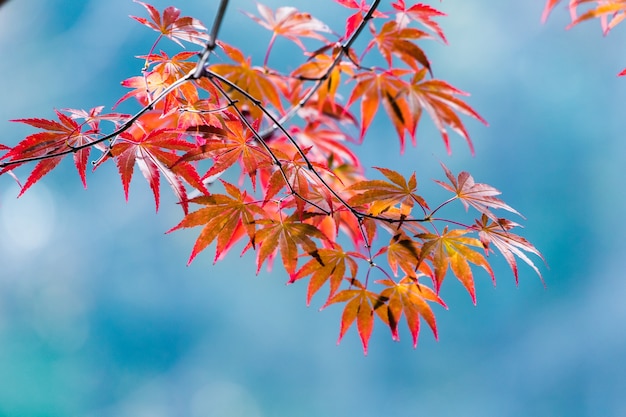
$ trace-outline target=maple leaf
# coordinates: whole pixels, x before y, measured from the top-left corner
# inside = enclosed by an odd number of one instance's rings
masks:
[[[188,200],[192,203],[203,205],[204,207],[186,215],[178,225],[170,229],[167,233],[183,228],[204,226],[195,243],[188,261],[189,265],[196,256],[215,240],[217,240],[215,261],[225,254],[230,247],[242,236],[242,231],[253,241],[256,229],[255,219],[265,217],[265,211],[254,202],[246,192],[227,182],[220,180],[229,195],[217,194],[205,195]]]
[[[569,5],[570,13],[572,21],[567,27],[568,29],[584,21],[595,18],[600,18],[602,28],[605,35],[618,24],[626,18],[626,0],[570,0]],[[548,0],[544,8],[541,21],[545,22],[550,12],[562,0]],[[596,7],[588,10],[580,16],[577,15],[577,9],[579,6],[592,3],[597,3]]]
[[[570,3],[570,10],[572,14],[572,22],[568,25],[568,29],[584,21],[594,18],[600,18],[602,28],[605,35],[618,24],[626,18],[626,0],[572,0]],[[589,10],[576,18],[576,9],[580,4],[593,3],[597,3],[597,7]]]
[[[354,258],[365,259],[364,255],[354,252],[345,252],[338,246],[331,248],[322,248],[318,250],[311,255],[312,259],[307,262],[294,274],[290,278],[289,283],[295,282],[307,276],[311,275],[308,286],[306,302],[308,307],[312,298],[327,281],[330,282],[329,299],[335,295],[344,279],[347,278],[353,279],[357,277],[358,265]],[[346,278],[346,273],[349,269],[349,276]]]
[[[441,181],[434,180],[445,189],[455,194],[456,198],[460,200],[466,210],[471,206],[494,221],[497,221],[497,217],[488,209],[490,208],[503,209],[521,216],[521,214],[498,198],[496,196],[502,193],[490,185],[475,182],[472,176],[468,172],[462,171],[456,179],[449,169],[442,163],[441,164],[447,177],[451,184],[450,185]]]
[[[131,116],[127,114],[117,113],[101,113],[105,106],[99,106],[93,108],[88,111],[81,109],[69,109],[71,108],[62,109],[73,119],[82,119],[90,128],[89,133],[93,133],[95,134],[100,133],[100,121],[108,121],[114,124],[116,129],[120,127],[122,123],[126,121]],[[98,149],[104,150],[104,147],[97,144]]]
[[[214,159],[216,155],[220,153],[224,146],[225,139],[232,133],[229,130],[223,127],[223,120],[220,118],[220,126],[210,125],[203,125],[190,127],[185,130],[186,134],[192,135],[198,137],[198,144],[189,151],[182,155],[176,164],[180,162],[200,161],[207,159]],[[203,179],[209,176],[205,174]]]
[[[146,105],[153,102],[153,98],[157,96],[171,84],[170,77],[158,71],[151,71],[142,76],[133,76],[121,82],[121,86],[133,89],[120,98],[113,106],[114,109],[122,102],[134,96],[141,105]],[[173,99],[173,94],[167,94],[165,108],[168,110],[175,106]]]
[[[330,240],[335,241],[338,236],[340,231],[346,235],[352,243],[355,250],[361,250],[374,241],[377,229],[377,225],[373,219],[369,218],[357,218],[352,211],[340,205],[334,209],[330,215],[318,216],[311,219],[311,223],[326,235]]]
[[[297,111],[297,114],[308,123],[322,123],[337,131],[341,130],[339,126],[335,122],[342,124],[358,125],[358,121],[353,114],[340,104],[334,101],[334,97],[326,96],[322,102],[320,95],[316,94],[315,98],[311,99]],[[320,90],[324,88],[323,85]]]
[[[33,170],[27,179],[18,196],[20,196],[28,189],[57,166],[66,154],[55,156],[54,155],[84,146],[95,141],[97,139],[87,132],[82,131],[82,125],[78,123],[71,117],[55,109],[59,121],[38,118],[16,119],[11,121],[27,124],[43,131],[28,136],[0,158],[10,161],[16,161],[33,158],[46,158],[38,161]],[[72,152],[75,165],[84,187],[86,188],[86,168],[90,152],[90,147],[85,147]],[[2,174],[9,171],[9,167],[5,167],[0,172]],[[11,165],[14,167],[22,165],[22,162]]]
[[[313,225],[301,222],[306,219],[307,215],[302,213],[295,213],[285,218],[281,217],[278,219],[261,219],[256,222],[261,228],[256,232],[254,240],[258,246],[257,253],[257,274],[265,261],[279,250],[284,267],[288,274],[292,276],[295,272],[298,256],[298,250],[297,246],[301,246],[309,254],[314,253],[319,250],[313,239],[327,240],[327,237]]]
[[[276,147],[281,143],[273,142],[271,148],[280,165],[280,169],[274,169],[266,180],[264,201],[269,201],[289,184],[288,189],[288,195],[297,195],[297,198],[289,200],[297,207],[297,213],[303,213],[307,203],[313,205],[326,214],[334,211],[333,204],[333,195],[312,170],[314,169],[319,175],[324,175],[330,178],[334,178],[334,173],[324,165],[303,157],[300,151],[296,149],[289,142],[288,145],[292,150],[290,155]],[[324,209],[318,203],[326,206]]]
[[[118,139],[112,147],[110,152],[115,159],[121,178],[126,200],[128,200],[129,188],[135,164],[139,167],[140,171],[149,184],[154,196],[156,208],[158,211],[160,198],[160,174],[164,177],[171,187],[186,214],[188,210],[187,194],[181,178],[204,194],[209,193],[193,166],[187,162],[180,162],[176,151],[188,151],[196,146],[178,137],[180,132],[166,128],[147,131],[137,123],[132,127],[137,127],[120,134]]]
[[[393,340],[399,340],[398,329],[398,324],[403,314],[413,340],[413,347],[416,348],[420,326],[420,317],[426,321],[431,329],[435,338],[438,338],[435,316],[430,306],[427,301],[435,302],[446,308],[448,308],[438,295],[429,288],[416,282],[414,278],[408,277],[404,277],[397,283],[390,279],[380,280],[375,282],[387,286],[380,294],[380,297],[388,300],[387,305],[388,321],[392,334]]]
[[[137,3],[142,5],[148,11],[151,21],[145,18],[133,16],[130,16],[140,23],[160,33],[159,37],[166,37],[177,43],[181,48],[183,45],[179,39],[203,46],[208,39],[207,29],[199,20],[191,17],[180,17],[180,10],[172,6],[165,8],[161,16],[158,10],[149,4],[137,0],[133,0]]]
[[[421,243],[414,240],[409,237],[402,231],[393,235],[388,245],[381,248],[376,254],[374,258],[384,253],[387,253],[387,260],[393,274],[397,276],[398,267],[402,270],[406,276],[416,279],[419,275],[424,275],[429,277],[435,282],[434,274],[426,262],[422,262],[421,253]]]
[[[363,21],[364,17],[370,9],[370,5],[366,3],[366,0],[361,0],[359,4],[356,0],[334,0],[338,3],[347,8],[353,9],[357,9],[356,12],[346,19],[345,33],[342,39],[348,39],[354,32],[357,28]],[[388,16],[376,9],[372,14],[372,18],[385,18]]]
[[[232,100],[238,102],[248,104],[250,115],[256,119],[260,119],[263,115],[262,110],[258,107],[258,103],[264,106],[271,104],[282,113],[283,111],[282,104],[280,98],[279,91],[273,78],[261,68],[252,66],[250,58],[246,59],[240,50],[225,43],[221,42],[217,42],[231,60],[235,62],[234,64],[214,64],[209,67],[210,71],[218,74],[226,78],[231,82],[249,94],[256,101],[251,101],[250,98],[235,90],[231,91],[230,95]]]
[[[320,122],[312,120],[302,129],[296,126],[291,128],[290,133],[303,148],[310,148],[308,155],[319,161],[323,161],[336,163],[340,165],[345,164],[349,164],[356,167],[361,166],[358,158],[350,148],[343,143],[351,139],[339,129],[332,129],[324,128]]]
[[[404,123],[411,126],[416,125],[423,111],[426,110],[440,132],[449,155],[451,151],[446,125],[466,139],[472,153],[474,155],[474,147],[464,126],[456,112],[468,115],[487,125],[488,123],[470,106],[456,96],[461,95],[470,95],[441,80],[436,79],[424,80],[426,69],[422,69],[416,73],[412,80],[401,93],[407,102],[413,121]]]
[[[306,50],[299,37],[307,37],[317,39],[323,41],[327,41],[325,37],[318,32],[332,33],[329,27],[308,13],[302,12],[293,7],[281,7],[277,8],[275,13],[267,6],[257,2],[257,8],[261,18],[249,13],[243,12],[249,17],[259,24],[272,32],[272,36],[268,46],[264,62],[265,67],[269,59],[269,55],[277,36],[282,36],[294,42],[302,49]]]
[[[514,274],[516,285],[518,284],[518,270],[515,256],[519,257],[535,271],[543,282],[543,278],[539,270],[523,251],[535,254],[543,260],[544,259],[540,252],[529,242],[524,238],[509,232],[512,228],[520,226],[518,224],[503,218],[492,221],[484,213],[479,221],[478,218],[472,228],[478,232],[479,237],[486,250],[490,249],[491,244],[496,247],[508,263]]]
[[[191,58],[197,56],[197,52],[189,52],[183,51],[171,57],[161,50],[160,54],[151,54],[137,57],[145,59],[143,71],[143,77],[132,77],[122,82],[123,86],[137,89],[126,94],[116,105],[131,96],[135,96],[141,104],[152,103],[154,97],[183,77],[196,67],[196,63],[188,60]],[[164,113],[176,110],[176,99],[184,98],[188,100],[197,99],[198,94],[194,83],[190,82],[179,84],[175,91],[173,91],[165,97]],[[154,68],[150,71],[147,70],[152,66]]]
[[[405,217],[409,215],[415,203],[424,209],[428,209],[428,206],[423,198],[415,193],[417,186],[417,182],[414,172],[407,182],[402,175],[395,171],[386,168],[374,167],[384,175],[390,181],[380,180],[366,180],[357,182],[348,187],[346,191],[364,191],[350,198],[348,203],[353,206],[357,206],[369,204],[368,212],[373,216],[377,216],[385,212],[394,205],[399,204],[401,215]]]
[[[448,43],[443,31],[437,22],[431,20],[435,17],[441,17],[446,16],[446,14],[428,5],[421,3],[414,4],[407,9],[404,0],[398,0],[391,4],[393,8],[397,10],[396,15],[396,22],[401,27],[405,27],[412,21],[418,22],[439,36],[444,43]]]
[[[178,105],[172,110],[178,112],[177,129],[185,130],[190,134],[194,133],[201,137],[205,134],[202,131],[203,127],[217,127],[222,125],[224,119],[220,114],[223,110],[223,106],[211,99],[203,99],[199,98],[197,89],[194,88],[184,94],[187,98],[178,98]]]
[[[346,303],[342,316],[339,338],[337,343],[339,343],[347,331],[356,320],[358,332],[366,355],[367,353],[368,345],[374,325],[374,312],[385,324],[389,325],[389,317],[387,303],[387,298],[368,290],[360,281],[353,279],[350,286],[357,288],[343,290],[337,293],[324,304],[323,309],[333,304],[342,302]]]
[[[256,176],[259,166],[266,165],[271,165],[273,161],[268,153],[256,144],[255,136],[251,133],[239,119],[233,120],[225,120],[223,139],[218,141],[206,142],[202,148],[204,152],[210,152],[214,160],[214,164],[202,178],[207,178],[221,173],[237,162],[241,162],[242,172],[248,174],[254,188],[256,188]],[[258,130],[259,120],[255,120],[253,124],[253,129]]]
[[[416,126],[407,103],[401,96],[401,92],[408,88],[405,81],[400,78],[411,71],[400,69],[390,69],[379,73],[371,71],[355,75],[357,82],[346,105],[347,108],[358,99],[361,99],[360,113],[361,117],[361,127],[360,140],[362,140],[378,109],[381,100],[386,111],[400,138],[401,149],[403,153],[405,145],[404,134],[407,129],[415,145],[415,132]]]
[[[480,266],[488,272],[495,286],[495,276],[489,264],[482,254],[470,248],[475,247],[485,248],[481,240],[465,236],[472,229],[455,229],[448,231],[447,226],[442,234],[438,235],[427,233],[418,234],[417,237],[423,240],[420,256],[423,261],[432,255],[432,262],[434,267],[435,285],[435,291],[439,293],[440,288],[449,267],[460,282],[464,285],[471,297],[473,303],[476,304],[476,300],[473,274],[469,262]]]
[[[184,51],[176,54],[170,58],[164,51],[160,51],[160,54],[152,54],[140,56],[138,58],[146,59],[146,68],[150,66],[154,65],[154,71],[161,73],[167,79],[174,78],[174,79],[185,75],[195,67],[196,63],[188,60],[197,56],[197,52]]]
[[[545,6],[543,11],[541,20],[544,22],[546,21],[551,11],[561,0],[548,0]]]
[[[372,28],[373,38],[365,49],[365,53],[374,46],[372,45],[377,45],[378,49],[387,62],[387,64],[392,68],[392,55],[396,55],[414,70],[417,71],[420,67],[416,64],[420,64],[432,74],[430,62],[423,51],[413,40],[431,37],[427,33],[414,28],[402,27],[395,21],[388,21],[382,27],[377,35]]]
[[[335,99],[338,88],[341,82],[341,74],[345,73],[352,76],[354,73],[353,69],[354,65],[350,62],[346,62],[342,61],[336,65],[335,60],[335,56],[331,56],[323,53],[316,53],[313,57],[291,73],[292,77],[304,80],[324,80],[322,84],[317,91],[317,106],[319,111],[322,111],[325,104],[330,103],[332,110],[337,106]],[[289,88],[292,91],[296,90],[293,86]],[[332,66],[330,73],[327,70]],[[298,96],[295,101],[300,101]],[[338,51],[333,52],[338,54]]]

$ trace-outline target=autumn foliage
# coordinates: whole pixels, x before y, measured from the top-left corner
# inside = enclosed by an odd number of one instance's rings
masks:
[[[355,324],[366,352],[375,321],[383,322],[397,341],[401,321],[405,322],[415,347],[423,321],[438,337],[433,305],[446,306],[439,293],[446,278],[455,277],[466,289],[475,304],[475,276],[496,280],[488,259],[495,250],[506,260],[517,283],[519,259],[542,277],[530,256],[542,257],[536,248],[517,233],[518,224],[506,217],[520,214],[501,200],[499,190],[477,181],[467,172],[453,173],[442,163],[442,177],[437,182],[450,196],[442,202],[432,202],[420,194],[416,173],[407,176],[386,167],[364,170],[354,149],[365,137],[377,113],[385,113],[403,151],[407,137],[415,146],[418,124],[427,117],[437,127],[447,152],[452,152],[450,133],[460,136],[474,152],[466,124],[469,119],[487,123],[467,101],[467,94],[447,81],[434,78],[434,65],[423,50],[424,42],[448,43],[440,23],[446,14],[425,3],[336,0],[332,6],[345,15],[345,27],[331,28],[308,13],[287,6],[273,10],[261,3],[249,17],[271,33],[262,61],[217,38],[227,2],[223,0],[210,33],[197,18],[185,17],[173,6],[161,11],[146,3],[137,2],[142,16],[133,19],[158,33],[154,43],[142,57],[142,72],[121,82],[126,91],[116,104],[133,99],[141,109],[133,115],[105,111],[103,105],[86,110],[55,110],[55,118],[24,118],[13,121],[30,125],[37,131],[13,146],[0,145],[0,174],[8,174],[18,180],[21,167],[31,167],[20,191],[20,196],[71,155],[83,186],[87,186],[87,169],[115,163],[126,200],[131,179],[138,173],[147,181],[159,209],[161,182],[166,182],[182,207],[183,219],[171,229],[199,228],[189,263],[212,244],[216,262],[238,244],[240,249],[256,252],[256,271],[279,261],[292,282],[306,281],[306,304],[315,296],[327,298],[323,307],[337,304],[343,306],[339,339]],[[605,34],[625,17],[626,1],[571,1],[572,25],[599,17]],[[303,52],[288,74],[270,66],[276,39],[283,37],[295,43]],[[196,51],[183,50],[171,56],[157,48],[164,40],[195,45]],[[474,220],[443,217],[446,206],[460,203]],[[357,38],[369,39],[360,50],[353,47]],[[549,0],[543,18],[560,2]],[[230,182],[223,179],[226,172],[238,180]]]

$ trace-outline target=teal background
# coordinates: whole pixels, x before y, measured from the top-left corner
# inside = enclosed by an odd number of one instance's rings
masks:
[[[441,293],[450,310],[436,309],[441,340],[436,342],[425,328],[416,351],[406,330],[402,327],[400,344],[378,323],[366,358],[354,329],[336,346],[341,310],[333,307],[318,313],[323,295],[306,308],[304,283],[287,286],[281,268],[255,276],[254,258],[233,253],[213,266],[211,249],[185,267],[197,230],[164,235],[182,216],[165,186],[160,213],[155,214],[152,196],[143,178],[133,182],[127,204],[114,166],[105,166],[89,177],[85,192],[69,160],[16,201],[17,190],[10,177],[0,177],[0,416],[152,416],[458,416],[541,417],[626,416],[626,281],[624,277],[624,197],[626,80],[615,77],[626,66],[625,27],[619,26],[605,39],[596,21],[565,31],[570,16],[559,6],[545,25],[539,21],[544,1],[510,2],[448,0],[434,5],[450,15],[440,20],[450,44],[430,43],[426,48],[437,76],[472,94],[467,101],[490,122],[489,128],[464,118],[477,150],[473,158],[461,138],[452,136],[453,155],[448,157],[439,136],[426,117],[418,128],[418,148],[409,147],[401,157],[396,136],[381,116],[358,151],[366,166],[388,166],[408,174],[416,170],[423,194],[432,202],[443,196],[431,179],[442,179],[440,160],[454,171],[469,170],[477,180],[501,189],[504,200],[525,215],[523,234],[545,254],[549,268],[536,259],[548,288],[521,262],[519,287],[501,256],[493,256],[498,285],[494,288],[486,274],[476,271],[477,307],[458,282],[448,279]],[[139,73],[143,62],[131,57],[147,53],[157,34],[126,17],[146,14],[140,5],[127,1],[13,0],[0,9],[0,143],[13,144],[33,130],[7,120],[25,117],[53,117],[52,108],[111,106],[125,92],[119,81]],[[221,37],[262,61],[269,34],[238,11],[255,9],[253,1],[232,1]],[[342,9],[330,2],[293,2],[338,30],[343,27]],[[177,3],[178,7],[210,26],[218,1]],[[291,68],[294,48],[288,41],[278,41],[271,64]],[[159,9],[170,3],[154,1]],[[272,8],[284,4],[266,1]]]

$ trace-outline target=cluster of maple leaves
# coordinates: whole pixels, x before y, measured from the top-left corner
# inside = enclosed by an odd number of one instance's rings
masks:
[[[18,178],[14,169],[34,162],[34,167],[21,187],[20,195],[55,168],[67,156],[71,155],[84,187],[92,149],[100,152],[91,162],[94,169],[110,161],[117,165],[126,199],[136,168],[151,187],[158,210],[161,180],[167,181],[184,211],[184,219],[172,229],[202,227],[188,262],[214,243],[216,262],[240,241],[244,251],[255,250],[257,270],[279,257],[292,282],[308,279],[307,304],[327,284],[328,292],[324,306],[344,304],[339,340],[355,322],[366,352],[376,317],[390,329],[393,339],[398,339],[398,325],[403,316],[416,346],[422,318],[438,336],[432,302],[446,307],[438,292],[450,271],[476,301],[473,268],[480,267],[496,282],[486,255],[497,248],[518,278],[517,257],[541,274],[527,254],[541,255],[531,243],[511,231],[519,225],[493,211],[517,212],[498,198],[498,189],[476,182],[467,171],[455,175],[443,165],[446,181],[436,181],[450,193],[450,198],[434,206],[418,194],[415,172],[408,178],[389,168],[376,168],[378,179],[367,179],[351,144],[362,142],[379,108],[383,108],[395,130],[403,151],[407,134],[415,145],[416,128],[423,113],[430,115],[450,153],[449,129],[457,133],[473,148],[461,114],[485,122],[461,97],[467,94],[446,82],[432,77],[432,66],[421,46],[426,40],[448,42],[437,20],[446,15],[430,5],[396,0],[389,11],[379,11],[379,1],[334,0],[349,10],[343,34],[337,35],[323,22],[292,7],[269,8],[261,4],[248,16],[272,33],[262,65],[257,65],[239,49],[216,38],[227,1],[223,0],[211,33],[195,18],[182,16],[174,6],[161,11],[139,1],[149,16],[133,18],[159,34],[149,53],[141,57],[145,64],[141,74],[121,82],[129,90],[116,104],[134,98],[142,107],[134,116],[105,111],[103,106],[85,110],[56,110],[56,119],[29,118],[16,120],[39,130],[12,147],[0,144],[0,173]],[[571,1],[573,24],[598,16],[606,33],[625,16],[626,1]],[[288,74],[269,67],[270,53],[278,36],[291,40],[304,51],[300,65]],[[456,201],[477,214],[473,224],[438,216],[442,208]],[[195,44],[204,49],[194,52],[183,51],[171,56],[155,49],[162,38]],[[234,185],[220,178],[228,170],[239,172],[240,182]],[[371,39],[360,52],[352,46],[361,35]],[[595,2],[596,7],[577,17],[577,6]],[[301,40],[308,37],[319,43],[310,51]],[[548,0],[544,18],[560,1]],[[339,99],[339,86],[350,92],[345,101]],[[384,66],[370,65],[376,52]]]

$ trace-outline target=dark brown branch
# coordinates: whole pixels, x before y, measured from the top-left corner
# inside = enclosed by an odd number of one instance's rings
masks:
[[[349,51],[352,45],[357,39],[367,24],[373,17],[374,13],[379,6],[380,0],[374,0],[368,11],[359,25],[354,32],[343,45],[342,43],[340,50],[333,61],[329,66],[326,71],[311,88],[306,95],[272,126],[261,132],[261,136],[268,137],[278,129],[280,125],[285,123],[289,120],[310,100],[323,84],[325,80],[329,77],[333,70],[341,61],[345,55],[349,56]]]
[[[211,53],[216,46],[217,38],[226,10],[228,4],[228,0],[221,0],[207,43],[194,70],[192,79],[197,79],[201,77],[204,69],[208,62]]]

